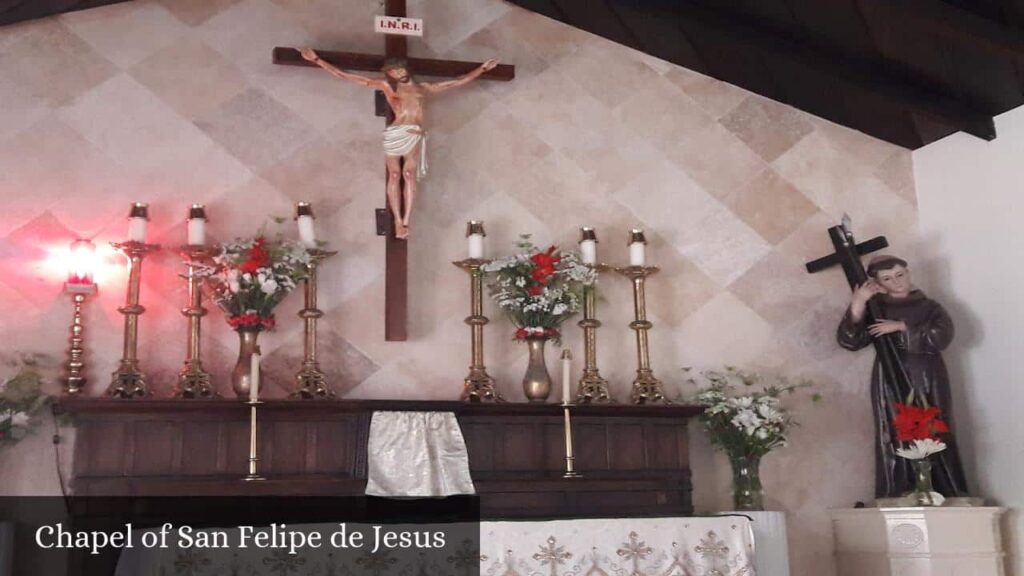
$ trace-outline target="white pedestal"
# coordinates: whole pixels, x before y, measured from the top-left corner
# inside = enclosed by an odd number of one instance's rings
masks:
[[[841,509],[831,511],[839,576],[1004,576],[1004,554],[1002,550],[999,521],[1004,509],[993,507],[950,507],[881,508]]]
[[[775,511],[745,511],[741,512],[723,512],[719,514],[747,516],[751,518],[754,537],[754,564],[757,576],[790,576],[790,570],[788,552],[788,541],[785,512]]]

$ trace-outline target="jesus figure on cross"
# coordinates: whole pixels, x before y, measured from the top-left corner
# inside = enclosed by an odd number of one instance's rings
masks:
[[[433,83],[420,83],[413,80],[406,61],[402,59],[389,59],[383,66],[384,79],[374,79],[346,72],[320,58],[312,48],[302,48],[301,53],[303,58],[319,66],[338,78],[383,92],[394,116],[394,121],[385,129],[383,145],[386,159],[388,204],[394,219],[395,236],[401,240],[409,237],[410,216],[417,189],[417,181],[426,175],[427,167],[426,160],[423,101],[425,97],[467,84],[498,65],[495,59],[489,60],[471,72],[452,80]]]

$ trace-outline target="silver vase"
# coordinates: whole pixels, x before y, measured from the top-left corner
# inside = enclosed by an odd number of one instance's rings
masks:
[[[239,329],[240,347],[238,360],[231,375],[231,381],[232,387],[237,397],[243,399],[248,399],[250,395],[250,389],[252,385],[252,357],[256,350],[259,331],[250,329]]]
[[[522,382],[524,393],[528,401],[532,403],[544,403],[550,395],[552,386],[551,379],[546,366],[545,357],[545,345],[548,338],[527,338],[526,342],[529,350],[529,363]]]

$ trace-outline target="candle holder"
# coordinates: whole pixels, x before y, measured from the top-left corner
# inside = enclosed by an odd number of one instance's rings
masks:
[[[123,353],[118,369],[113,373],[111,383],[106,392],[108,396],[119,398],[132,398],[150,395],[145,376],[139,369],[139,363],[137,357],[138,331],[138,318],[146,309],[139,304],[139,296],[142,262],[146,255],[159,249],[159,245],[133,241],[110,244],[129,259],[129,278],[125,305],[117,310],[125,317]]]
[[[637,376],[633,383],[631,397],[633,404],[667,403],[661,382],[654,376],[650,366],[648,336],[648,332],[654,325],[646,319],[645,288],[645,279],[659,271],[658,267],[636,266],[615,268],[617,272],[630,279],[633,284],[635,319],[629,326],[636,332],[638,364]]]
[[[187,355],[182,369],[179,374],[177,387],[174,396],[180,398],[212,398],[219,397],[212,385],[211,376],[203,367],[201,359],[201,318],[207,314],[207,309],[202,306],[202,292],[200,283],[205,276],[203,272],[207,267],[214,252],[205,246],[189,246],[181,247],[180,253],[188,269],[188,273],[180,276],[187,280],[188,302],[181,312],[188,320]]]
[[[579,404],[613,402],[610,395],[607,381],[600,374],[597,365],[596,331],[602,324],[596,317],[596,290],[594,285],[584,286],[583,319],[578,322],[578,326],[583,329],[584,337],[584,366],[583,373],[579,381],[576,399]],[[606,264],[588,265],[598,273],[609,270]]]
[[[304,358],[301,369],[296,376],[298,389],[290,395],[308,399],[330,399],[336,396],[328,385],[326,375],[321,371],[317,357],[317,320],[323,316],[323,312],[317,308],[317,271],[320,264],[329,257],[334,256],[337,252],[318,249],[309,249],[310,262],[307,268],[308,276],[305,282],[305,306],[298,314],[305,322],[304,335]]]
[[[568,403],[563,403],[564,425],[566,471],[563,475],[563,478],[581,478],[583,475],[575,471],[575,463],[571,416],[569,411],[574,404]]]
[[[64,287],[65,293],[70,295],[73,303],[73,316],[70,331],[70,345],[68,353],[67,372],[64,382],[64,391],[66,395],[74,396],[82,393],[87,382],[87,378],[83,375],[84,367],[84,329],[82,313],[82,308],[88,296],[96,294],[98,289],[95,283],[83,284],[67,282]]]
[[[258,454],[257,431],[258,427],[257,420],[257,407],[264,402],[257,400],[250,400],[246,402],[250,408],[250,446],[248,462],[248,474],[242,478],[245,481],[261,481],[267,479],[258,474],[258,463],[259,459]]]
[[[465,323],[471,327],[471,364],[469,368],[469,373],[464,380],[464,389],[459,400],[469,402],[503,402],[504,400],[496,389],[494,380],[487,372],[484,364],[483,345],[483,327],[490,321],[483,313],[483,276],[482,267],[491,261],[485,259],[470,258],[452,263],[470,274],[471,284],[471,314],[465,319]]]

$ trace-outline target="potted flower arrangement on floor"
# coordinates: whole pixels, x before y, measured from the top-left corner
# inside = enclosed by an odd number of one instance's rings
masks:
[[[232,388],[240,398],[248,397],[251,384],[251,359],[257,347],[259,332],[275,328],[274,308],[308,275],[309,253],[301,243],[280,238],[270,240],[263,233],[251,238],[242,238],[222,244],[214,260],[215,268],[207,278],[212,287],[213,299],[226,315],[227,323],[239,334],[240,344],[239,359],[232,373]]]
[[[797,423],[782,403],[782,396],[812,385],[807,382],[793,384],[781,377],[772,377],[766,382],[759,375],[729,367],[721,371],[707,371],[700,373],[707,383],[695,396],[695,403],[705,408],[699,420],[709,436],[712,445],[726,453],[732,466],[734,509],[740,511],[759,511],[764,509],[763,489],[759,473],[760,460],[773,449],[785,445],[788,431]],[[815,393],[811,398],[816,401],[820,398]]]
[[[526,342],[529,348],[529,365],[523,380],[524,393],[530,402],[545,402],[551,391],[551,382],[544,358],[545,343],[550,340],[560,341],[560,327],[563,322],[578,312],[582,303],[583,287],[595,283],[596,277],[594,270],[582,264],[576,252],[563,251],[553,245],[544,251],[532,244],[528,235],[523,235],[517,243],[518,253],[483,266],[483,272],[493,274],[493,281],[489,285],[492,298],[516,326],[514,340]]]

